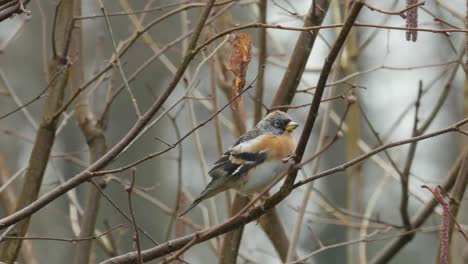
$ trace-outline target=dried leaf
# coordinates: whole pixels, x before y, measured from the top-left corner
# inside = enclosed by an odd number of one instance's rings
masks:
[[[233,81],[232,88],[232,96],[233,98],[239,95],[244,87],[245,83],[246,74],[248,65],[252,58],[251,53],[252,41],[250,35],[245,33],[240,33],[239,35],[235,35],[232,44],[230,63],[226,68],[233,73],[235,77]],[[231,105],[232,109],[236,109],[242,104],[241,97],[238,97]]]

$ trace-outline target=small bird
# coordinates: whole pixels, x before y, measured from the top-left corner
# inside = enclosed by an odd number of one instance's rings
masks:
[[[228,151],[223,154],[215,163],[208,173],[212,179],[205,189],[200,193],[189,207],[178,216],[183,216],[201,202],[219,193],[232,188],[239,192],[241,195],[248,196],[262,191],[278,177],[284,173],[288,167],[288,161],[294,154],[296,148],[296,144],[292,136],[292,131],[300,125],[296,123],[285,113],[280,111],[275,111],[266,116],[253,128],[238,138]]]

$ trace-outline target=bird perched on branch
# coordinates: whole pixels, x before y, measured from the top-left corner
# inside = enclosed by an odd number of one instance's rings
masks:
[[[246,196],[261,192],[288,168],[288,161],[294,154],[296,144],[292,136],[292,131],[298,127],[298,124],[292,121],[290,117],[285,113],[280,111],[275,111],[264,117],[255,127],[238,138],[228,151],[224,153],[218,161],[214,164],[209,173],[212,179],[205,189],[200,193],[189,207],[178,216],[180,217],[184,215],[202,201],[231,188],[235,189],[241,194]]]

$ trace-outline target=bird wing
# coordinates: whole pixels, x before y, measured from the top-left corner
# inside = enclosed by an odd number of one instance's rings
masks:
[[[241,153],[237,153],[232,150],[230,150],[223,155],[215,164],[208,174],[213,178],[203,191],[199,194],[191,205],[178,216],[180,217],[184,215],[202,201],[219,193],[232,187],[229,183],[235,182],[242,175],[251,169],[265,161],[268,155],[267,151],[262,151],[255,153],[245,152]]]
[[[242,173],[264,161],[267,157],[267,152],[262,150],[255,152],[250,151],[248,152],[242,151],[241,145],[248,145],[255,144],[255,142],[261,135],[260,131],[255,128],[246,133],[239,137],[233,145],[216,161],[211,169],[208,173],[212,178],[218,178],[231,175],[241,175]]]
[[[212,168],[208,173],[212,178],[210,182],[202,192],[197,197],[194,201],[180,216],[182,216],[202,201],[232,187],[232,183],[236,182],[242,175],[258,165],[263,163],[268,159],[269,151],[265,148],[255,148],[256,144],[260,142],[263,136],[258,130],[254,129],[241,136],[227,152],[225,152],[215,163]]]
[[[268,151],[262,151],[254,153],[250,152],[246,152],[238,153],[232,151],[228,151],[214,164],[212,169],[207,173],[213,178],[219,178],[227,176],[234,176],[241,175],[245,172],[263,162],[267,159]]]
[[[227,152],[216,162],[214,167],[208,172],[212,179],[200,196],[207,198],[220,192],[232,187],[229,183],[232,183],[236,181],[245,173],[267,160],[268,155],[268,151],[262,151],[255,153],[243,153]]]

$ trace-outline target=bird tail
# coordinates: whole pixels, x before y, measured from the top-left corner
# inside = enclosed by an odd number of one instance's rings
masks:
[[[209,198],[224,190],[224,189],[215,188],[220,184],[216,185],[217,182],[213,179],[207,186],[196,198],[189,207],[182,212],[178,217],[179,218],[183,216],[200,203],[204,200]]]
[[[204,197],[200,195],[200,196],[196,198],[190,206],[177,216],[179,217],[177,218],[181,218],[183,216],[196,206],[205,199],[204,198]]]

